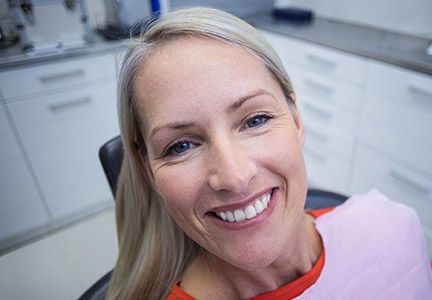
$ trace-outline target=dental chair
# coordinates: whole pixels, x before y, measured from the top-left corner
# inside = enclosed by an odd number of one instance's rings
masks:
[[[113,195],[115,198],[115,193],[117,184],[117,180],[123,158],[123,149],[120,136],[116,136],[102,145],[99,151],[99,157]],[[308,189],[305,207],[306,210],[313,210],[331,207],[334,207],[343,203],[348,197],[337,193],[318,189]],[[105,299],[108,288],[108,286],[112,271],[111,270],[90,287],[78,300],[100,300]]]

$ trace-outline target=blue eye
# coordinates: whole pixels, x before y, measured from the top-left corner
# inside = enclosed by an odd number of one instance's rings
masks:
[[[182,154],[190,149],[195,147],[196,146],[192,143],[188,141],[178,141],[170,147],[168,149],[166,153],[168,154],[166,155],[178,155]]]
[[[260,126],[261,125],[268,121],[268,120],[272,118],[272,117],[266,114],[258,114],[246,120],[245,125],[246,125],[245,127],[251,128]]]

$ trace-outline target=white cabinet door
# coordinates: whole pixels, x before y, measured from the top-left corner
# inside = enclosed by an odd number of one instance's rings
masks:
[[[409,105],[424,105],[424,107],[431,109],[432,97],[432,76],[404,69],[383,63],[374,62],[370,64],[370,72],[368,78],[367,85],[370,90],[380,93],[391,98],[398,99]]]
[[[328,76],[323,76],[321,73],[304,70],[298,67],[291,67],[290,72],[294,85],[295,90],[306,94],[318,100],[325,102],[330,106],[335,105],[341,105],[345,107],[350,108],[354,111],[360,111],[361,109],[363,98],[363,89],[358,86],[346,83]]]
[[[86,84],[92,81],[103,78],[111,77],[115,77],[115,67],[113,55],[107,53],[107,55],[79,58],[55,62],[41,64],[34,66],[26,67],[0,72],[0,89],[7,102],[14,101],[15,98],[36,93],[59,90],[79,84]]]
[[[322,122],[307,119],[302,121],[305,129],[305,141],[307,146],[311,149],[315,149],[325,153],[330,152],[349,160],[350,160],[353,155],[354,146],[355,144],[353,136],[345,133],[333,127],[329,126]]]
[[[431,144],[408,134],[400,133],[391,126],[386,126],[377,122],[370,118],[365,117],[362,121],[359,134],[359,140],[382,152],[386,153],[390,156],[399,160],[411,166],[425,171],[432,175],[432,160],[431,158],[432,148],[428,145]]]
[[[278,34],[265,31],[261,31],[266,39],[271,43],[283,61],[288,63],[293,62],[307,68],[321,72],[328,75],[334,76],[348,82],[364,85],[367,74],[367,65],[366,60],[354,55],[349,54],[325,47],[294,39]]]
[[[430,148],[432,148],[432,136],[431,132],[432,126],[432,99],[431,102],[431,107],[430,111],[426,108],[417,106],[414,103],[410,105],[391,97],[384,97],[376,93],[369,93],[365,100],[364,110],[368,118],[373,118],[375,122],[391,128],[401,133],[401,135],[406,135],[418,139]]]
[[[359,119],[359,114],[351,110],[344,107],[327,105],[327,103],[318,100],[310,97],[305,94],[304,93],[302,99],[298,101],[298,105],[303,118],[306,120],[319,121],[330,126],[337,128],[344,132],[351,135],[355,135],[357,131]]]
[[[38,226],[49,222],[49,216],[41,199],[18,143],[13,132],[12,127],[8,120],[4,106],[0,104],[0,205],[0,241],[4,239],[9,238],[21,233],[32,229]]]
[[[42,191],[53,217],[58,218],[71,214],[75,214],[87,208],[101,203],[105,201],[112,201],[111,193],[99,162],[98,151],[101,145],[118,133],[115,100],[115,85],[113,81],[108,81],[97,85],[92,85],[76,91],[70,91],[22,101],[18,101],[8,104],[18,129],[19,134],[28,153],[29,159],[41,186]]]
[[[84,211],[102,204],[109,204],[113,202],[113,198],[101,166],[95,154],[95,157],[71,166],[55,176],[46,177],[41,179],[40,183],[49,208],[52,213],[53,218],[58,219],[69,215],[82,213]]]
[[[112,203],[112,196],[99,161],[98,152],[101,145],[119,133],[116,109],[116,71],[115,56],[111,54],[102,54],[22,67],[0,72],[0,87],[5,104],[0,106],[0,248],[12,245],[14,239],[18,241],[35,233],[78,219]]]

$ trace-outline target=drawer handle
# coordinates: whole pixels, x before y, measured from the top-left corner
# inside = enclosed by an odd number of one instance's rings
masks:
[[[427,186],[414,180],[403,174],[397,171],[393,170],[391,170],[390,173],[391,176],[397,180],[424,194],[429,194],[430,192],[430,188]]]
[[[324,119],[330,119],[332,115],[331,112],[328,111],[315,106],[309,103],[305,103],[304,106],[306,109],[315,114],[323,118]]]
[[[332,87],[328,86],[312,80],[310,79],[305,79],[305,84],[310,87],[314,89],[329,95],[333,94],[334,91]]]
[[[39,79],[43,84],[48,83],[54,81],[70,78],[76,77],[80,77],[84,75],[84,70],[82,69],[76,69],[78,70],[73,70],[62,72],[58,72],[50,74],[40,76]]]
[[[77,98],[75,99],[71,99],[57,103],[55,103],[48,105],[49,110],[53,111],[57,111],[62,109],[66,109],[68,108],[86,104],[91,102],[91,100],[92,100],[90,96],[86,96],[86,97]]]
[[[332,71],[336,68],[337,64],[333,61],[313,54],[307,54],[306,57],[311,63],[316,64],[316,65]]]
[[[314,150],[306,146],[304,148],[305,155],[306,154],[311,157],[318,161],[323,162],[327,161],[326,156],[325,156]]]
[[[327,142],[328,138],[328,136],[308,126],[304,126],[306,131],[306,135],[307,133],[311,134],[321,140],[323,143]]]
[[[408,88],[408,89],[410,93],[418,95],[429,98],[432,100],[432,92],[425,90],[419,87],[413,85],[409,85]]]

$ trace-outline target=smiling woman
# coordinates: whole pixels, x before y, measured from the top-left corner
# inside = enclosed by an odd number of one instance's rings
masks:
[[[119,82],[119,104],[120,124],[125,155],[117,191],[117,219],[120,250],[118,261],[110,284],[109,299],[260,299],[321,298],[354,295],[365,285],[363,279],[383,276],[380,271],[353,278],[361,270],[354,266],[346,273],[340,271],[341,263],[349,263],[345,259],[351,255],[363,269],[362,262],[380,261],[386,247],[397,246],[386,228],[401,228],[397,234],[409,233],[417,238],[408,251],[392,256],[394,260],[405,259],[403,272],[411,272],[414,267],[422,266],[415,274],[425,279],[422,284],[413,285],[416,295],[432,295],[432,275],[425,262],[425,250],[416,216],[409,210],[387,200],[377,192],[353,200],[323,217],[317,217],[317,212],[304,213],[307,186],[306,173],[303,157],[304,131],[289,78],[274,50],[251,26],[229,14],[212,9],[195,8],[170,13],[153,23],[141,37],[133,42],[125,57]],[[363,237],[371,228],[384,228],[371,235],[366,247],[359,247],[367,238],[350,241],[351,233],[341,231],[335,224],[344,228],[364,228],[356,234]],[[385,289],[400,281],[396,278],[377,285],[380,296],[398,295]],[[358,253],[357,249],[370,249],[371,253],[384,234],[386,242],[376,247],[378,254]],[[346,290],[346,276],[363,283]],[[374,222],[363,222],[362,216],[375,215]],[[386,271],[394,272],[390,263],[382,265]],[[395,214],[390,218],[380,214],[385,211]],[[353,246],[337,248],[341,241]],[[335,290],[330,282],[340,282]],[[343,281],[335,275],[345,274]]]

